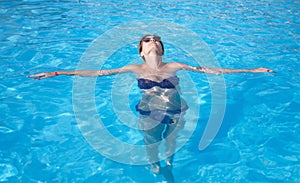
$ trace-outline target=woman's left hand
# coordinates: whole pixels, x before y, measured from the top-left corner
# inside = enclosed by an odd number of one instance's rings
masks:
[[[256,68],[251,70],[253,72],[273,72],[275,71],[265,68]]]

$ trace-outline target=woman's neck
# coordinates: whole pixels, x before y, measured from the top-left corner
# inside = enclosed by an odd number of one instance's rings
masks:
[[[152,69],[156,69],[155,70],[160,68],[161,65],[162,67],[162,56],[155,54],[157,55],[150,55],[146,57],[145,58],[145,64]]]

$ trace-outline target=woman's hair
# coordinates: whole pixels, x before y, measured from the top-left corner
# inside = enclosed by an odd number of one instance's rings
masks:
[[[139,42],[138,47],[139,55],[141,53],[143,48],[142,49],[142,45],[143,39],[149,36],[159,37],[160,39],[160,36],[153,34],[155,35],[147,34],[145,35],[141,38]],[[164,53],[164,46],[162,42],[163,41],[159,41],[162,47],[162,56]],[[143,60],[145,60],[145,59],[142,55]]]

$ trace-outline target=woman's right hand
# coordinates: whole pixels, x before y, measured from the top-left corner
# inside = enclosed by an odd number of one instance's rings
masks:
[[[40,73],[28,76],[28,78],[38,79],[39,80],[47,78],[53,77],[58,75],[57,72],[44,72]]]

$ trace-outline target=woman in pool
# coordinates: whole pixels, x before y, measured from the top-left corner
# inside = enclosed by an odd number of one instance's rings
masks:
[[[177,70],[187,70],[196,72],[216,74],[225,73],[250,72],[274,72],[266,68],[244,69],[207,68],[201,66],[195,67],[182,63],[177,62],[169,63],[165,63],[161,60],[164,53],[164,47],[160,37],[156,35],[144,35],[139,42],[138,49],[140,55],[145,63],[134,65],[129,65],[119,68],[108,70],[89,70],[67,71],[45,72],[29,76],[30,78],[39,79],[49,78],[60,75],[76,75],[94,77],[131,72],[135,74],[138,82],[138,86],[143,94],[142,99],[136,107],[136,110],[140,113],[139,118],[139,124],[144,136],[144,141],[146,145],[146,149],[151,166],[151,170],[156,173],[160,172],[160,165],[158,155],[158,148],[163,136],[166,141],[166,165],[171,168],[176,147],[176,140],[177,132],[184,126],[183,114],[188,108],[184,100],[180,97],[179,88],[179,79],[176,75]]]

